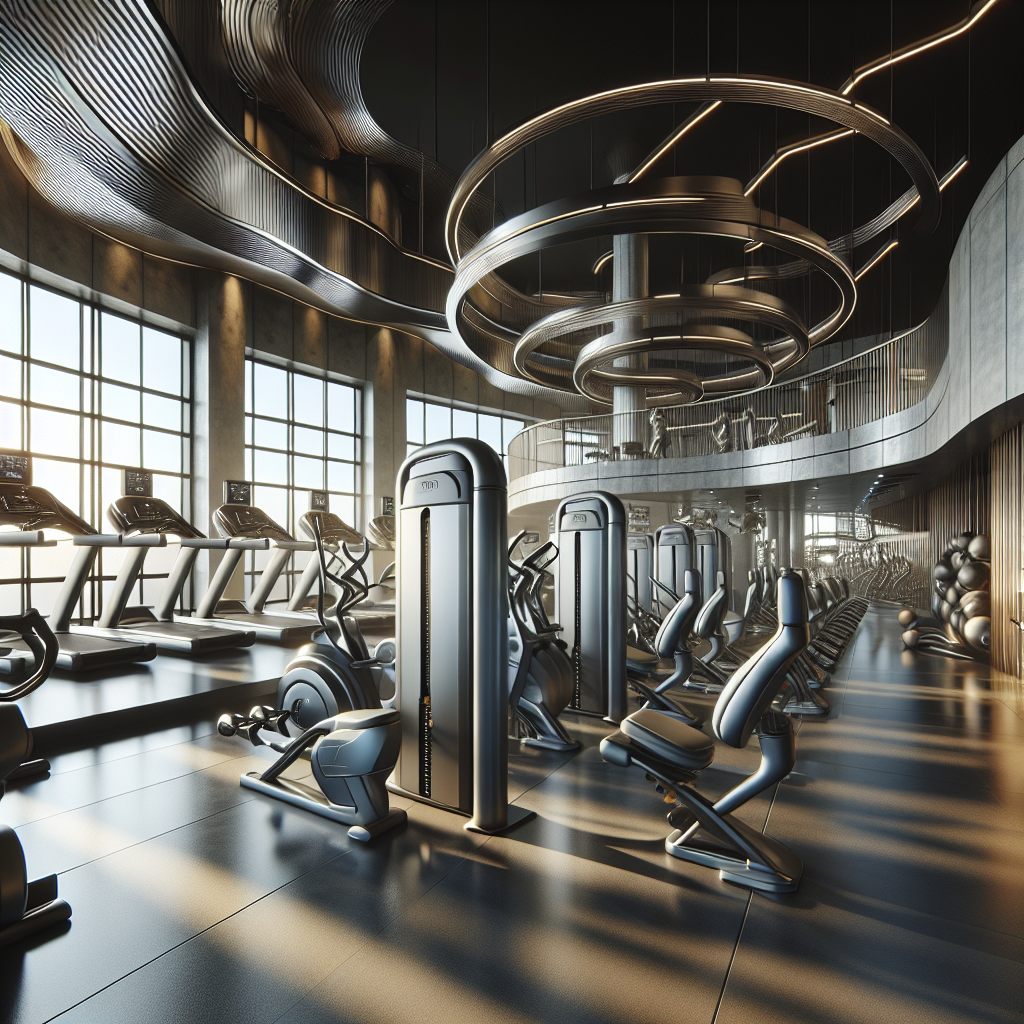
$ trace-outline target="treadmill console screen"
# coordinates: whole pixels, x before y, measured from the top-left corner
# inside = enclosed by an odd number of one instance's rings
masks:
[[[15,452],[0,452],[0,481],[32,485],[32,473],[31,458],[27,453]]]
[[[122,476],[122,494],[126,496],[153,497],[152,474],[143,470],[124,469]]]
[[[251,493],[252,483],[241,481],[224,481],[223,503],[231,505],[251,505],[252,498]]]
[[[328,492],[320,490],[311,490],[309,493],[309,509],[312,511],[321,511],[325,512],[329,511],[329,499]]]

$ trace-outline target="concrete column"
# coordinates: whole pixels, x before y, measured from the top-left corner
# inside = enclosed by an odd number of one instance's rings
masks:
[[[790,544],[790,531],[791,515],[789,509],[784,509],[777,513],[778,518],[777,549],[778,565],[787,567],[792,565],[792,558]]]
[[[801,510],[791,512],[790,521],[790,551],[793,568],[806,568],[805,547],[805,515]]]
[[[362,526],[380,513],[381,497],[393,496],[397,507],[399,497],[395,492],[396,476],[406,454],[406,378],[401,348],[407,343],[403,337],[386,328],[369,328],[367,337],[366,366],[367,379],[364,389],[363,427],[364,433],[364,516]],[[379,574],[393,559],[393,552],[373,552],[371,559],[375,574]]]
[[[197,273],[196,302],[196,332],[194,352],[193,429],[194,524],[209,536],[213,531],[210,515],[222,502],[223,480],[228,479],[245,480],[244,449],[244,382],[245,350],[250,328],[245,285],[237,278],[214,272]],[[193,579],[193,605],[205,591],[224,553],[202,551],[198,557]],[[237,571],[226,593],[226,598],[244,598],[242,573]]]
[[[613,238],[613,265],[612,302],[646,297],[648,293],[648,240],[646,235],[618,235]],[[637,442],[643,445],[646,434],[645,428],[646,416],[645,388],[641,387],[624,386],[613,388],[613,445],[621,446],[623,442]],[[612,364],[618,367],[647,367],[647,355],[621,357]],[[624,331],[640,326],[640,320],[631,320],[623,323],[619,329]]]

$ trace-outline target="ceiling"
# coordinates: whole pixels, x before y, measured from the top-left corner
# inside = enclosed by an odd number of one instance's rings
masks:
[[[499,0],[394,0],[375,25],[363,50],[360,81],[369,110],[387,132],[459,174],[488,141],[560,103],[614,87],[665,78],[724,73],[765,74],[837,89],[856,67],[963,20],[971,6],[963,0],[833,0],[826,4],[780,0],[652,0],[642,3]],[[943,217],[934,234],[915,234],[910,214],[894,230],[900,246],[859,282],[858,310],[835,341],[911,327],[931,313],[945,278],[950,252],[967,213],[999,159],[1024,132],[1024,1],[1001,0],[967,33],[877,74],[857,88],[857,98],[890,118],[920,146],[940,176],[965,154],[970,165],[943,194]],[[510,159],[495,177],[500,220],[554,199],[612,183],[616,176],[631,169],[695,108],[665,105],[608,115],[561,131]],[[760,189],[759,204],[832,239],[873,218],[910,183],[897,163],[864,138],[848,138],[791,159]],[[748,181],[775,148],[833,128],[827,121],[773,108],[728,103],[708,117],[650,172],[654,175],[724,175]],[[651,252],[651,293],[702,280],[733,259],[728,242],[664,238]],[[589,271],[611,239],[594,239],[544,254],[543,289],[585,293],[603,287]],[[525,291],[537,291],[539,270],[536,259],[507,267],[507,278]],[[427,225],[428,246],[442,256],[441,221]],[[812,313],[832,299],[812,290],[806,300]]]

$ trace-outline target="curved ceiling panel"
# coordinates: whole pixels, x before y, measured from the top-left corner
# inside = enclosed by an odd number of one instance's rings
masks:
[[[221,21],[224,43],[234,74],[245,90],[283,111],[325,158],[336,159],[341,149],[422,175],[426,200],[446,206],[456,183],[456,175],[437,161],[389,136],[369,113],[360,85],[360,63],[364,43],[391,0],[221,0]],[[490,226],[491,198],[477,194],[470,210],[470,228],[477,236]]]
[[[373,322],[444,329],[443,304],[451,274],[441,265],[401,250],[376,228],[301,188],[232,136],[205,105],[144,2],[84,0],[72,9],[52,2],[14,3],[0,7],[0,115],[22,142],[13,152],[32,183],[56,205],[102,231],[162,254],[242,273],[308,300],[310,290],[335,311]]]
[[[551,396],[546,389],[524,384],[488,367],[448,332],[443,309],[452,274],[448,267],[400,248],[375,226],[309,192],[231,134],[204,101],[145,0],[77,0],[73,7],[53,0],[13,0],[0,6],[0,132],[32,186],[63,212],[95,230],[157,255],[234,273],[269,286],[329,312],[418,334],[506,391]]]

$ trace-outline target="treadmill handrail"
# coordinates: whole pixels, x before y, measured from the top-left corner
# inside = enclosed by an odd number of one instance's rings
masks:
[[[93,534],[73,537],[73,545],[83,547],[166,547],[167,539],[165,535],[147,534],[128,536],[121,534]]]
[[[28,531],[0,531],[0,546],[31,547],[52,547],[57,545],[57,540],[44,540],[44,530],[30,530]]]
[[[180,541],[182,547],[191,548],[217,550],[237,549],[244,550],[267,550],[271,545],[269,538],[250,538],[215,537],[211,538],[185,538]]]

